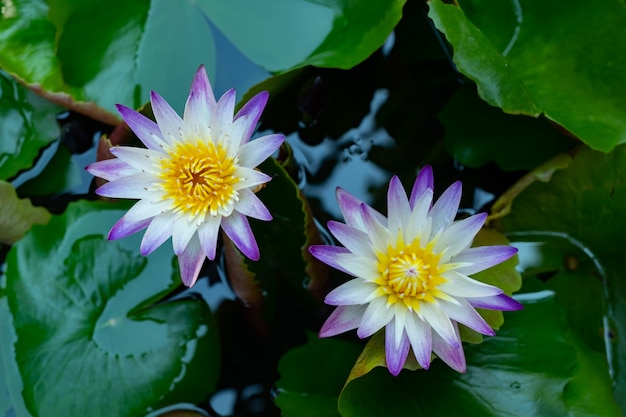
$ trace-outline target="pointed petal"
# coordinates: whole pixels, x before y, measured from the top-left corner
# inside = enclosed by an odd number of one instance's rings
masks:
[[[455,222],[446,229],[444,231],[434,247],[434,252],[439,252],[445,249],[446,251],[442,257],[440,262],[447,262],[450,258],[455,256],[470,246],[474,238],[483,225],[487,217],[487,213],[480,213]]]
[[[145,256],[151,253],[155,250],[172,235],[172,231],[174,223],[175,217],[172,213],[166,212],[166,213],[156,216],[147,228],[140,245],[140,253]]]
[[[466,371],[466,363],[463,348],[460,342],[456,345],[450,345],[435,332],[433,335],[433,352],[450,367],[458,372],[463,373]],[[455,322],[454,325],[455,332],[458,339],[458,328]]]
[[[214,217],[209,215],[198,229],[198,237],[205,254],[209,260],[215,260],[219,228],[220,227],[222,216],[216,216]]]
[[[160,128],[156,123],[140,113],[125,106],[117,104],[116,106],[123,119],[129,127],[147,148],[158,151],[161,150],[168,141],[162,137]]]
[[[396,332],[394,320],[393,320],[386,326],[385,339],[385,350],[387,367],[392,375],[397,376],[401,371],[404,366],[409,350],[410,344],[406,334],[403,330],[399,343],[396,343],[394,333]]]
[[[398,235],[398,231],[403,229],[408,223],[410,212],[409,202],[405,191],[401,182],[397,176],[393,176],[390,181],[387,195],[388,215],[388,229],[394,237]]]
[[[235,210],[246,216],[265,221],[269,221],[272,220],[272,215],[266,207],[256,195],[250,189],[243,189],[239,191],[239,200],[235,206]]]
[[[113,226],[108,235],[108,240],[116,240],[128,236],[144,229],[149,225],[152,219],[146,219],[135,221],[128,221],[123,217]]]
[[[334,310],[323,325],[319,333],[319,337],[328,337],[337,335],[353,329],[357,328],[360,322],[366,307],[367,306],[339,306]]]
[[[365,304],[368,298],[377,288],[376,284],[369,283],[361,279],[357,278],[349,281],[339,286],[326,295],[325,300],[324,300],[326,304],[338,306],[341,305],[352,305]]]
[[[194,236],[189,243],[184,251],[178,257],[180,271],[183,284],[189,287],[193,286],[197,279],[204,261],[205,256],[197,236]]]
[[[89,165],[85,168],[90,174],[104,179],[108,181],[116,180],[121,178],[140,173],[136,168],[119,159],[109,159],[96,162]]]
[[[430,215],[433,222],[432,227],[433,233],[437,233],[438,231],[452,223],[457,213],[461,199],[462,187],[461,183],[457,181],[450,186],[439,198],[430,211]]]
[[[382,298],[376,298],[370,302],[365,311],[357,331],[358,338],[364,338],[369,337],[388,324],[393,317],[393,311],[387,306],[387,302]]]
[[[110,152],[116,157],[143,172],[156,173],[160,171],[159,163],[164,155],[163,153],[149,149],[123,146],[115,146],[110,148]]]
[[[517,253],[517,248],[510,246],[482,246],[469,248],[460,253],[453,258],[451,262],[458,263],[470,263],[472,264],[454,269],[458,272],[466,275],[470,275],[487,269],[493,266],[501,263],[509,259]]]
[[[316,258],[322,262],[334,268],[347,274],[351,274],[343,265],[343,261],[346,257],[347,254],[349,256],[353,254],[346,248],[333,246],[319,245],[311,245],[309,248],[309,252]]]
[[[182,134],[183,122],[181,118],[161,96],[152,90],[151,95],[151,99],[152,109],[159,128],[161,132],[161,137],[169,144],[182,141]]]
[[[434,183],[432,167],[428,165],[422,168],[418,174],[412,189],[409,202],[412,210],[413,210],[418,201],[427,190],[431,190],[431,193],[434,189]]]
[[[447,281],[444,283],[439,285],[437,288],[449,295],[456,297],[461,297],[465,298],[472,297],[486,297],[498,295],[503,292],[500,288],[478,281],[459,273],[456,271],[448,271],[442,275]]]
[[[333,221],[329,221],[327,225],[329,230],[338,241],[352,252],[358,254],[365,256],[376,256],[369,243],[369,236],[365,233],[357,229],[339,222]]]
[[[246,121],[247,126],[244,132],[242,143],[246,143],[252,135],[255,129],[267,102],[269,97],[269,92],[264,91],[257,94],[246,103],[243,106],[235,116],[235,120],[245,115],[249,116]]]
[[[432,220],[428,217],[428,213],[432,204],[433,192],[431,189],[426,189],[418,201],[413,207],[407,223],[404,230],[405,236],[411,240],[417,238],[418,238],[423,242],[428,242],[431,238],[430,234],[431,232]]]
[[[166,211],[171,208],[171,202],[168,200],[162,200],[152,201],[148,199],[141,199],[131,207],[124,216],[127,220],[136,221],[154,217]]]
[[[189,243],[192,237],[197,230],[199,225],[194,221],[185,216],[177,218],[173,225],[172,235],[172,241],[174,252],[179,257],[185,249]]]
[[[495,332],[467,301],[463,299],[457,299],[458,304],[442,301],[440,302],[445,305],[446,314],[453,320],[466,326],[482,334],[491,336],[495,335]]]
[[[212,123],[213,130],[211,135],[214,136],[214,140],[230,140],[226,139],[230,134],[231,126],[233,123],[233,119],[236,94],[234,89],[230,89],[218,100]]]
[[[428,369],[430,365],[432,346],[432,329],[428,324],[414,314],[408,314],[405,329],[415,356],[417,361],[423,369]]]
[[[123,177],[107,183],[101,186],[95,191],[98,195],[107,197],[116,198],[143,199],[142,198],[148,197],[155,192],[150,190],[158,180],[152,175],[145,173],[141,173],[130,176]]]
[[[251,168],[255,167],[264,161],[278,149],[285,140],[285,136],[280,134],[276,134],[272,135],[269,135],[258,138],[243,145],[239,149],[239,165]]]
[[[252,260],[258,260],[260,257],[259,249],[248,221],[246,217],[235,211],[229,216],[222,219],[222,228],[226,234],[240,251],[247,257]]]
[[[368,234],[374,250],[380,252],[386,252],[389,238],[389,232],[380,222],[371,215],[370,207],[363,203],[360,207],[361,216],[365,229],[364,231]]]
[[[271,180],[270,176],[261,172],[248,168],[240,166],[236,171],[234,175],[238,176],[241,180],[234,184],[234,189],[239,190],[256,186],[260,184],[263,184]]]
[[[430,303],[421,303],[419,312],[436,333],[440,335],[447,343],[453,346],[458,346],[460,343],[456,334],[455,333],[453,324],[445,313],[441,308],[441,302],[437,305],[433,305]]]
[[[504,311],[512,311],[521,310],[524,308],[523,305],[514,299],[504,294],[499,294],[499,295],[487,297],[481,297],[469,298],[465,299],[474,307],[481,308]]]
[[[336,196],[338,203],[340,209],[347,225],[351,226],[366,232],[366,229],[361,218],[360,211],[360,207],[364,203],[340,187],[337,187],[336,192]],[[366,205],[372,217],[378,219],[381,224],[386,225],[387,221],[386,217],[372,208]]]
[[[216,102],[205,68],[201,64],[195,75],[185,107],[184,112],[184,125],[186,134],[202,138],[208,138],[210,135],[210,125],[212,115],[216,106]]]

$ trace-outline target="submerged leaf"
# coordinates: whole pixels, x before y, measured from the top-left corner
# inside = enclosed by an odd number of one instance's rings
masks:
[[[0,180],[0,243],[11,245],[23,237],[33,224],[46,224],[50,219],[50,214],[45,208],[32,206],[31,202],[26,199],[19,199],[15,190],[12,185],[4,181]]]

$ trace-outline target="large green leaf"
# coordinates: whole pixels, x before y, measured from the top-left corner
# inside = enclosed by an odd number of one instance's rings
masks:
[[[16,0],[6,7],[0,25],[0,66],[32,88],[54,101],[108,123],[115,124],[119,120],[113,105],[121,103],[134,108],[146,101],[150,90],[163,91],[180,109],[194,72],[200,63],[206,63],[211,70],[214,63],[214,46],[210,30],[195,2],[191,0],[172,2],[164,0],[113,1],[29,0]]]
[[[362,344],[335,339],[319,339],[315,336],[310,336],[307,345],[293,349],[283,356],[279,364],[279,370],[281,377],[277,382],[277,391],[276,404],[280,407],[283,417],[339,417],[337,406],[338,397],[349,371],[362,348]]]
[[[3,71],[0,70],[0,180],[6,180],[12,178],[22,170],[30,168],[41,149],[53,141],[59,134],[59,129],[54,116],[62,109],[41,98],[17,83]]]
[[[623,274],[623,249],[626,245],[624,208],[626,204],[626,145],[617,147],[608,155],[585,148],[565,159],[544,182],[522,183],[515,198],[509,201],[511,213],[502,219],[502,225],[507,232],[528,232],[560,235],[578,244],[597,260],[602,280],[607,284],[606,295],[608,299],[608,320],[602,333],[606,335],[610,343],[608,347],[615,380],[615,397],[621,406],[626,409],[626,322],[626,281]],[[577,306],[580,315],[590,314],[586,310],[597,301],[590,300]],[[592,274],[587,274],[586,279],[599,279]],[[578,286],[586,287],[585,282],[577,282]]]
[[[457,90],[438,116],[445,127],[446,146],[450,154],[463,164],[475,168],[494,160],[500,167],[506,170],[532,169],[556,154],[564,151],[573,146],[576,142],[560,132],[545,119],[504,113],[501,109],[488,105],[477,96],[476,87],[473,83],[468,82]]]
[[[577,366],[577,361],[590,361],[595,367],[603,362],[587,355],[587,351],[568,336],[569,330],[563,313],[551,294],[534,293],[526,295],[525,310],[507,314],[506,323],[496,336],[485,340],[482,344],[465,346],[468,365],[467,374],[459,374],[437,360],[428,371],[404,371],[397,377],[392,377],[385,368],[377,368],[364,376],[351,381],[343,390],[339,399],[339,410],[344,417],[356,416],[360,417],[393,415],[436,416],[458,415],[469,416],[548,416],[567,415],[570,410],[582,411],[578,404],[573,404],[567,393],[568,382],[579,376],[588,380],[595,380],[596,370],[591,366]],[[606,390],[593,393],[606,400],[609,395],[609,401],[591,413],[580,413],[575,415],[602,416],[618,416],[610,400],[610,393]]]
[[[254,0],[240,0],[236,1],[206,1],[200,5],[211,20],[231,41],[253,61],[271,71],[283,71],[307,65],[348,69],[364,60],[383,44],[402,16],[402,10],[405,0],[268,0],[261,2]]]
[[[15,341],[3,336],[0,348],[15,377],[7,381],[10,387],[23,384],[22,398],[32,416],[137,416],[153,408],[180,402],[197,402],[206,398],[216,383],[219,365],[217,332],[207,306],[202,300],[186,298],[155,304],[178,285],[178,275],[166,246],[145,258],[136,253],[139,235],[109,243],[104,237],[111,224],[124,213],[117,204],[80,202],[71,204],[64,215],[53,218],[46,227],[36,227],[12,249],[7,258],[6,288],[3,292],[12,314],[2,316],[2,328],[14,329]]]
[[[454,48],[454,61],[461,72],[477,83],[479,93],[489,104],[500,107],[507,113],[536,116],[542,113],[595,149],[609,151],[617,144],[626,142],[626,84],[622,81],[626,65],[626,58],[622,52],[626,47],[626,8],[621,0],[594,1],[572,0],[564,8],[562,2],[555,0],[521,0],[517,2],[503,2],[496,0],[461,0],[461,7],[438,0],[431,0],[429,15]]]

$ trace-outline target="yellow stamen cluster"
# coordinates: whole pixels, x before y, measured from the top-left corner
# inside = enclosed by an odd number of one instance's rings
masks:
[[[378,294],[387,296],[387,303],[391,305],[401,301],[408,308],[418,312],[421,302],[434,302],[436,298],[448,298],[445,293],[437,289],[437,286],[447,281],[440,274],[446,270],[445,266],[440,266],[441,254],[434,254],[432,250],[433,242],[422,248],[418,238],[406,246],[400,234],[395,246],[389,245],[385,254],[381,252],[377,253],[379,278],[374,281],[379,287]]]
[[[218,214],[229,215],[235,202],[239,199],[238,193],[233,186],[242,179],[235,175],[238,165],[238,157],[230,157],[222,145],[216,145],[211,142],[196,140],[176,143],[172,150],[168,151],[169,157],[161,161],[162,170],[160,175],[161,183],[167,198],[174,202],[174,210],[194,216],[210,214],[214,217]]]

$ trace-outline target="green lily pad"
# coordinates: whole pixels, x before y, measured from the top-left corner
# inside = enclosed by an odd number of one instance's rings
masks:
[[[354,379],[345,386],[339,398],[339,410],[344,417],[394,415],[431,416],[435,415],[494,416],[566,415],[574,407],[566,393],[567,383],[577,376],[594,377],[595,369],[577,365],[577,360],[587,359],[586,352],[575,341],[568,338],[568,327],[563,313],[551,294],[544,297],[541,293],[526,295],[525,310],[507,314],[506,323],[495,337],[488,338],[480,345],[467,345],[465,349],[468,363],[467,373],[459,374],[437,360],[428,371],[404,371],[397,377],[393,377],[385,368],[377,368],[360,378]],[[576,415],[617,416],[615,408],[610,403],[592,413]]]
[[[29,200],[25,199],[19,199],[15,190],[12,185],[4,181],[0,180],[0,243],[8,244],[12,244],[21,239],[33,224],[46,224],[50,218],[50,214],[45,208],[32,206]]]
[[[205,63],[213,74],[214,54],[213,37],[195,1],[189,0],[173,3],[161,0],[75,2],[66,0],[16,0],[6,7],[0,23],[0,60],[4,69],[34,90],[55,102],[109,124],[117,124],[119,120],[114,105],[119,102],[135,109],[147,100],[150,90],[162,91],[177,104],[183,103],[193,74],[201,62]]]
[[[568,1],[567,7],[555,0],[524,0],[517,2],[502,2],[486,0],[461,0],[459,6],[438,0],[431,0],[429,15],[454,48],[454,61],[461,72],[477,83],[480,96],[491,105],[501,107],[506,113],[536,116],[542,113],[549,119],[557,123],[594,149],[609,151],[615,146],[626,141],[626,84],[622,82],[626,64],[626,59],[622,52],[626,47],[626,12],[620,0],[609,0],[598,3],[581,0]]]
[[[255,0],[243,0],[236,2],[203,2],[199,4],[213,23],[246,55],[254,62],[273,72],[279,72],[308,65],[348,69],[364,60],[383,44],[402,16],[402,10],[405,0],[378,0],[374,1],[328,0],[323,1],[309,0],[268,0],[261,3]]]
[[[7,180],[17,175],[20,171],[31,167],[40,150],[58,137],[59,129],[55,117],[61,108],[43,99],[17,83],[1,69],[0,71],[0,180]]]
[[[603,280],[606,285],[608,319],[607,326],[602,333],[607,337],[615,385],[615,397],[622,408],[626,409],[626,322],[626,282],[623,278],[623,249],[626,245],[623,232],[626,228],[623,212],[626,202],[626,146],[618,146],[608,155],[585,148],[563,160],[563,164],[555,169],[546,182],[535,181],[518,187],[517,196],[513,198],[507,197],[511,213],[501,219],[503,229],[507,232],[529,232],[560,235],[577,243],[598,262],[600,273],[599,277],[588,274],[586,279]],[[586,314],[588,305],[594,305],[591,301],[578,306],[580,316]],[[585,297],[584,289],[586,285],[583,281],[576,284],[583,287],[581,296]],[[494,207],[503,205],[496,203]]]
[[[505,114],[501,109],[489,105],[479,98],[476,92],[476,86],[469,82],[459,88],[438,115],[445,127],[445,139],[448,152],[463,164],[476,169],[493,160],[503,169],[508,170],[533,169],[556,154],[565,151],[577,143],[573,139],[561,133],[544,118],[534,118],[526,116]]]
[[[70,204],[64,215],[53,218],[46,227],[33,227],[30,233],[13,247],[7,258],[6,287],[2,292],[12,315],[3,318],[3,328],[15,329],[15,341],[3,337],[0,346],[5,357],[14,349],[13,365],[18,379],[8,380],[9,386],[23,384],[22,399],[34,417],[55,416],[137,416],[156,408],[180,402],[198,402],[206,398],[216,384],[220,359],[217,329],[203,300],[185,298],[155,304],[179,285],[171,254],[165,246],[145,258],[136,253],[140,237],[136,236],[110,242],[104,237],[112,223],[124,213],[120,205],[83,202]]]
[[[306,345],[291,350],[282,357],[278,367],[281,377],[276,383],[277,391],[276,403],[284,417],[340,417],[337,407],[338,396],[344,384],[347,375],[362,348],[362,344],[336,339],[319,339],[314,335],[309,335],[309,341]]]

